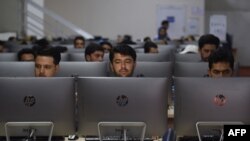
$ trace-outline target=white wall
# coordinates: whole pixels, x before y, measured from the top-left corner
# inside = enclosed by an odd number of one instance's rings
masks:
[[[22,20],[22,4],[20,0],[1,0],[0,3],[0,8],[1,10],[0,15],[1,19],[0,26],[0,32],[16,32],[20,34],[22,26],[21,22]]]
[[[128,34],[132,35],[134,39],[142,38],[146,36],[154,37],[158,28],[157,21],[156,9],[159,4],[165,6],[173,4],[176,5],[185,5],[187,10],[186,15],[186,21],[190,18],[197,18],[199,21],[200,30],[200,34],[203,34],[204,30],[204,17],[203,13],[196,15],[193,14],[195,9],[193,8],[199,7],[200,10],[204,10],[204,0],[45,0],[45,7],[53,11],[68,20],[90,33],[94,35],[102,35],[102,36],[114,39],[119,34],[121,35]]]
[[[222,14],[227,16],[228,27],[227,29],[228,33],[232,35],[233,37],[233,47],[238,49],[237,50],[237,55],[241,66],[250,66],[250,54],[249,56],[250,50],[249,42],[250,40],[249,30],[250,20],[250,1],[248,0],[242,0],[238,1],[232,0],[219,0],[221,1],[215,0],[208,0],[210,1],[206,1],[206,21],[205,19],[206,27],[205,25],[207,33],[208,29],[209,16],[215,14]]]
[[[36,38],[40,38],[44,37],[44,21],[43,23],[44,16],[43,12],[38,9],[35,7],[33,7],[27,0],[26,6],[24,6],[28,9],[25,9],[27,13],[26,17],[26,22],[27,24],[26,29],[27,35],[31,36],[32,35],[38,37]],[[29,0],[42,7],[44,6],[44,0]],[[35,15],[36,18],[33,17],[35,16],[31,16],[28,14]],[[37,17],[39,19],[39,23],[37,19]]]

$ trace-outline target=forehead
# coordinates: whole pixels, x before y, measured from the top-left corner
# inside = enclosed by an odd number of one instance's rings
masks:
[[[41,64],[54,64],[54,60],[53,57],[47,56],[37,56],[35,60],[36,63]]]
[[[75,43],[76,42],[84,42],[84,40],[80,39],[76,39]]]
[[[22,57],[26,56],[24,57],[29,56],[33,56],[31,57],[35,56],[31,53],[26,53],[22,54]]]
[[[111,46],[107,44],[103,44],[102,47],[107,48],[111,48]]]
[[[128,55],[124,55],[119,53],[115,53],[114,56],[114,60],[125,60],[130,59],[128,60],[133,60],[132,56]]]
[[[218,63],[214,63],[212,64],[212,68],[211,69],[217,70],[221,70],[232,69],[230,67],[230,63],[228,62],[216,62]]]
[[[154,47],[151,47],[148,49],[153,50],[158,50],[158,49]]]
[[[202,50],[215,50],[216,49],[216,45],[212,44],[205,44],[204,46],[203,44]]]
[[[105,53],[102,51],[97,50],[92,53],[93,54],[98,55],[96,54],[101,54],[101,55]]]

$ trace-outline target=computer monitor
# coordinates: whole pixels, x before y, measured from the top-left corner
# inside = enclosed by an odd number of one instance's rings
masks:
[[[208,63],[206,62],[175,62],[174,67],[174,76],[179,77],[203,77],[207,75],[208,73]]]
[[[59,61],[69,61],[69,54],[67,53],[61,53],[61,60]]]
[[[173,63],[171,62],[137,62],[136,65],[133,75],[133,76],[140,77],[170,77],[172,76],[173,68]]]
[[[175,53],[175,62],[200,62],[201,60],[201,58],[199,54],[194,53],[192,54],[193,53],[187,54],[183,54]]]
[[[72,61],[85,61],[85,54],[83,53],[69,53],[69,60]]]
[[[164,52],[156,53],[152,54],[138,53],[137,54],[137,61],[142,61],[157,62],[163,62],[172,61],[173,59],[173,51],[170,47],[169,49],[164,49]]]
[[[67,52],[70,53],[84,53],[85,52],[85,48],[68,48]]]
[[[208,75],[208,73],[209,67],[208,62],[175,62],[174,65],[174,76],[179,77],[203,77]],[[238,75],[239,67],[239,63],[237,62],[235,63],[234,64],[234,71],[233,75],[236,76]]]
[[[132,77],[128,78],[114,77],[90,77],[88,78],[80,77],[78,81],[79,116],[80,118],[79,125],[79,129],[78,133],[82,136],[94,135],[94,136],[98,135],[98,131],[97,127],[99,122],[142,122],[146,123],[146,137],[158,136],[162,136],[167,129],[167,110],[168,108],[167,103],[168,91],[169,83],[167,78],[138,78]],[[115,131],[115,129],[103,134],[105,136],[109,135],[114,136],[122,132]],[[127,133],[130,136],[136,132],[140,132],[142,131],[129,132],[134,129],[129,129]]]
[[[18,60],[17,55],[16,53],[0,53],[0,61],[17,61]]]
[[[20,77],[12,78],[2,77],[0,80],[1,91],[0,89],[1,96],[0,103],[0,110],[1,114],[0,119],[0,136],[5,136],[4,125],[8,122],[53,122],[54,125],[53,136],[64,136],[75,133],[75,127],[74,120],[75,122],[74,109],[75,104],[74,83],[74,78],[69,77],[67,78],[52,78]],[[25,136],[28,134],[24,132],[13,136]],[[37,127],[37,133],[41,133]],[[43,134],[40,136],[44,136]]]
[[[33,45],[23,45],[17,44],[13,43],[15,44],[11,43],[7,43],[11,46],[9,46],[9,51],[12,52],[18,52],[23,49],[28,48],[30,48],[31,50],[32,46]]]
[[[0,60],[0,69],[1,67],[0,73],[0,77],[33,77],[34,75],[34,62],[15,62],[17,61],[9,62],[4,62],[6,61],[2,62]]]
[[[108,67],[106,62],[62,62],[61,61],[59,70],[56,76],[61,77],[68,77],[73,75],[84,76],[93,76],[91,77],[103,76],[103,77],[107,76],[107,67]]]
[[[246,124],[250,124],[250,114],[249,110],[250,102],[249,103],[250,95],[250,78],[218,78],[178,77],[174,77],[175,87],[175,103],[174,116],[175,118],[174,123],[174,127],[177,136],[197,136],[195,125],[198,122],[236,122],[242,122]]]

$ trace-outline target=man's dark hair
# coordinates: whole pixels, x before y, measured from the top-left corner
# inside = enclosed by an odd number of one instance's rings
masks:
[[[100,51],[104,53],[104,50],[101,46],[101,45],[95,43],[91,43],[86,47],[85,52],[85,58],[87,61],[87,55],[90,55],[96,51]]]
[[[76,36],[74,39],[73,44],[74,42],[74,46],[76,44],[76,40],[83,40],[85,43],[85,38],[82,36]]]
[[[119,45],[113,48],[110,53],[109,56],[109,57],[111,64],[114,58],[114,55],[117,53],[119,53],[123,55],[127,55],[132,57],[135,62],[136,60],[136,56],[137,58],[135,50],[131,47],[130,46],[125,44],[120,44],[122,45]]]
[[[199,39],[198,43],[199,47],[199,49],[202,49],[205,44],[211,44],[216,46],[216,48],[218,48],[220,44],[220,42],[219,38],[211,34],[205,34],[207,35],[202,35]]]
[[[7,47],[6,46],[6,42],[1,40],[0,41],[0,52],[4,51]]]
[[[106,45],[110,46],[112,50],[113,46],[111,43],[107,41],[104,41],[100,43],[101,46]]]
[[[22,49],[17,53],[18,61],[22,61],[21,58],[23,54],[32,54],[35,58],[35,51],[31,48],[24,48]]]
[[[163,20],[161,23],[161,25],[163,25],[167,24],[168,26],[169,22],[168,20]]]
[[[152,42],[150,37],[146,36],[148,37],[144,37],[143,41],[146,42]]]
[[[122,44],[136,44],[133,40],[131,35],[124,35],[123,39]]]
[[[234,57],[231,51],[231,50],[228,49],[223,47],[220,47],[214,51],[209,57],[208,59],[209,65],[209,69],[212,69],[212,65],[215,63],[222,62],[227,62],[229,63],[232,70],[234,70]]]
[[[36,57],[39,56],[43,56],[52,57],[54,61],[53,61],[55,65],[59,65],[60,59],[61,61],[61,56],[60,52],[55,48],[51,47],[49,48],[45,48],[47,49],[40,50],[36,53]]]
[[[144,45],[144,53],[149,53],[151,47],[152,48],[158,48],[156,44],[152,42],[146,42]]]
[[[43,38],[41,39],[36,41],[35,44],[39,46],[43,46],[41,47],[46,48],[50,46],[50,42],[45,38]]]

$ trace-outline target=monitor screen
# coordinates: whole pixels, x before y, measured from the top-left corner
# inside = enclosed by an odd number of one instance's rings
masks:
[[[83,78],[79,78],[78,85],[79,107],[79,114],[80,118],[79,125],[79,129],[78,134],[85,136],[91,135],[98,136],[98,131],[97,126],[99,122],[142,122],[146,123],[146,137],[158,136],[162,136],[167,129],[167,103],[168,91],[169,83],[167,78],[135,78],[107,77],[103,78],[99,77],[93,77],[85,78],[81,77]],[[113,134],[114,135],[118,134],[116,128],[103,136]],[[134,134],[128,130],[128,136]]]
[[[186,77],[174,77],[175,87],[175,110],[174,116],[175,118],[174,123],[175,129],[177,136],[190,136],[197,135],[195,125],[198,122],[205,122],[242,122],[246,124],[250,124],[250,114],[249,110],[250,104],[249,100],[250,98],[250,78],[202,78],[194,77],[190,78]]]
[[[4,128],[4,124],[8,122],[53,122],[54,126],[53,136],[62,136],[76,133],[75,132],[74,117],[74,106],[75,101],[74,94],[74,78],[46,78],[26,77],[22,77],[12,78],[2,77],[0,80],[1,91],[0,89],[1,96],[0,103],[0,114],[1,112],[0,121],[0,135],[3,136],[5,135]],[[21,135],[15,135],[18,136],[26,136],[26,132]]]

